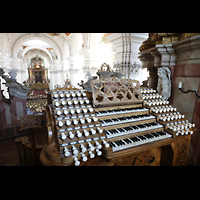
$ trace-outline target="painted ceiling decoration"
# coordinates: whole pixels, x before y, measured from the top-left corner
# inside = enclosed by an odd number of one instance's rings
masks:
[[[61,34],[59,33],[48,33],[49,35],[54,36],[59,36]],[[64,33],[68,36],[72,33]]]

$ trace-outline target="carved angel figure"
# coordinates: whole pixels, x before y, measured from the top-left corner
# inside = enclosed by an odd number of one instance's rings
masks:
[[[16,80],[16,78],[18,70],[13,68],[14,69],[10,69],[10,71],[8,73],[12,79]]]
[[[168,100],[170,98],[171,94],[171,70],[167,67],[160,67],[162,68],[158,68],[158,73],[157,71],[158,76],[158,80],[157,91],[159,94],[163,96],[163,99]]]
[[[87,70],[85,78],[89,79],[88,80],[92,79],[91,73],[88,71]]]

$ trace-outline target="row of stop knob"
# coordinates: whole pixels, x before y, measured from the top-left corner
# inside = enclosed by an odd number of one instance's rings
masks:
[[[151,94],[149,95],[143,95],[143,99],[151,99],[162,98],[162,95],[156,94]]]
[[[146,93],[156,93],[156,90],[152,89],[141,89],[141,93],[145,94]]]
[[[88,129],[90,130],[82,129],[84,131],[77,130],[73,132],[72,131],[66,132],[61,132],[61,135],[60,136],[62,140],[64,140],[68,137],[71,139],[75,137],[75,136],[79,138],[83,136],[83,135],[87,137],[88,136],[91,134],[92,135],[96,134],[97,133],[101,134],[102,132],[103,134],[103,129],[102,129],[98,127],[96,128],[98,129],[92,128]]]
[[[191,134],[191,135],[193,134],[193,130],[190,130],[190,129],[195,127],[195,124],[194,124],[187,122],[186,123],[180,124],[176,125],[178,124],[171,125],[167,127],[168,129],[174,132],[175,132],[176,136],[181,135],[186,135]]]
[[[182,123],[184,124],[180,124],[176,125],[178,124],[170,125],[167,127],[168,129],[173,131],[174,132],[181,130],[186,130],[190,128],[194,128],[195,126],[195,124],[189,123]]]
[[[85,92],[81,93],[80,92],[78,93],[59,93],[53,94],[53,97],[56,98],[63,98],[67,97],[68,98],[73,97],[71,98],[80,97],[85,97],[86,95],[86,93]]]
[[[91,113],[95,110],[91,107],[87,107],[85,108],[81,108],[67,109],[62,109],[55,111],[58,116],[62,114],[66,114],[65,115],[69,114],[73,114],[78,113],[76,114],[83,113]]]
[[[183,118],[185,118],[185,115],[177,114],[173,115],[171,115],[163,116],[159,117],[160,122],[161,121],[165,121],[163,122],[167,121],[176,120]]]
[[[58,106],[62,106],[69,105],[67,106],[75,105],[79,105],[77,104],[83,105],[84,104],[88,104],[91,102],[87,99],[82,99],[78,100],[66,100],[58,101],[54,101],[54,104],[57,108]]]
[[[150,102],[146,102],[148,101],[143,102],[146,104],[144,105],[151,106],[161,105],[165,105],[169,104],[169,101],[164,101],[166,100],[161,101],[157,101],[153,100]]]
[[[161,113],[170,112],[177,111],[177,108],[171,107],[166,107],[162,108],[156,108],[152,109],[152,112],[155,113]]]
[[[61,127],[65,124],[68,126],[72,124],[77,125],[79,123],[83,124],[86,123],[97,122],[98,120],[98,118],[96,117],[90,117],[92,118],[87,117],[85,118],[83,117],[81,118],[68,119],[65,121],[66,120],[61,120],[58,122],[58,126]]]

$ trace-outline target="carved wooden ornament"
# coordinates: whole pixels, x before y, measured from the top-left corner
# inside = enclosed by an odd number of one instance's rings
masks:
[[[135,103],[139,103],[143,102],[143,98],[141,93],[140,90],[140,86],[139,81],[128,79],[120,79],[120,80],[116,77],[112,77],[114,78],[106,79],[101,80],[103,79],[95,80],[91,81],[92,90],[93,94],[93,105],[94,107],[98,106],[102,106],[119,105],[123,105],[131,103],[131,104]]]

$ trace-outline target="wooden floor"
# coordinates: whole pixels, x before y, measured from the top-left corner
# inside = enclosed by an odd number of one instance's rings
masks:
[[[0,166],[20,166],[18,155],[18,152],[17,145],[15,141],[15,139],[18,137],[11,137],[13,138],[3,139],[5,140],[0,140]],[[35,136],[35,143],[38,144],[47,144],[47,133],[37,133]],[[27,135],[22,135],[25,136],[29,136]],[[21,135],[20,137],[22,137]]]

